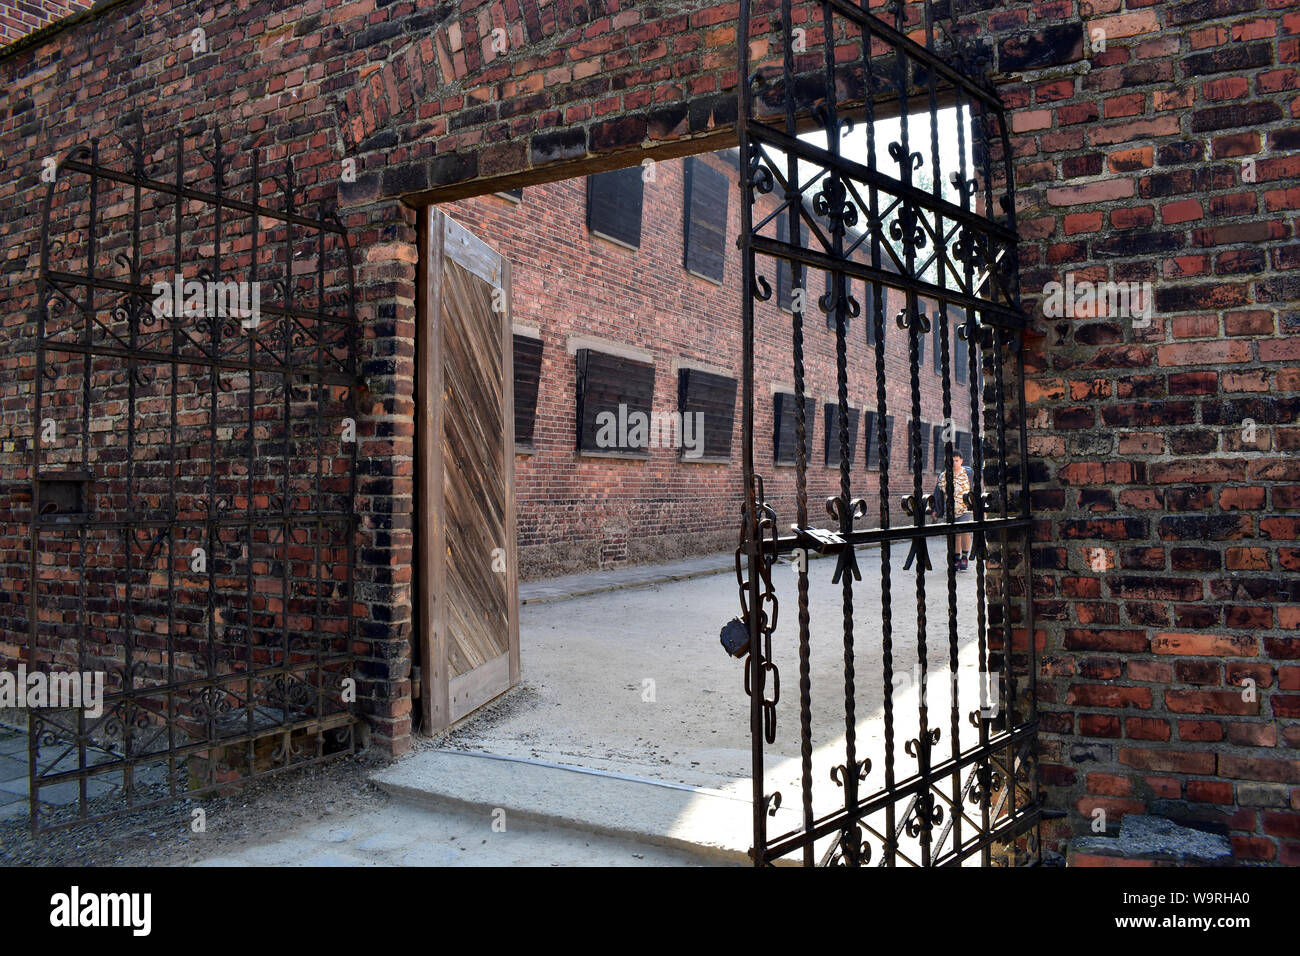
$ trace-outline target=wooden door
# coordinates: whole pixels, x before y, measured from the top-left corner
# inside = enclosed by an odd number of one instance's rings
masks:
[[[417,341],[417,620],[422,678],[421,703],[424,732],[441,730],[516,684],[520,674],[513,474],[514,452],[513,376],[509,262],[440,210],[429,209],[420,216],[421,262]]]

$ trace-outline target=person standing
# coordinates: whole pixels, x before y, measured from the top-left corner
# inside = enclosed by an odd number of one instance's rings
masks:
[[[973,521],[973,515],[967,503],[967,496],[973,485],[973,473],[970,467],[964,465],[962,455],[955,449],[952,456],[953,472],[953,493],[951,502],[947,498],[947,472],[941,473],[936,484],[935,498],[937,515],[942,518],[944,514],[950,514],[954,523],[967,523]],[[956,535],[956,553],[954,558],[957,571],[967,571],[973,536],[969,533]]]

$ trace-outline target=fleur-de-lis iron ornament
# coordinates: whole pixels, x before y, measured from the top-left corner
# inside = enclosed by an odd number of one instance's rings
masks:
[[[828,864],[832,866],[848,866],[852,865],[861,866],[868,864],[871,860],[872,852],[870,845],[865,841],[862,830],[859,826],[854,825],[842,831],[836,843],[832,857]]]
[[[930,728],[923,734],[906,742],[905,747],[906,753],[914,758],[919,759],[922,747],[929,748],[938,744],[941,736],[940,728]]]
[[[912,169],[918,170],[923,166],[924,162],[922,154],[916,151],[910,153],[910,157],[905,151],[901,143],[897,142],[891,142],[888,148],[889,155],[901,166],[910,163]]]
[[[970,229],[963,227],[959,232],[957,241],[952,245],[952,255],[954,259],[965,264],[973,269],[981,267],[984,262],[984,252],[978,236]]]
[[[815,194],[813,203],[815,212],[830,221],[833,230],[842,232],[858,223],[858,211],[856,205],[847,200],[847,188],[838,175],[831,175],[827,180],[822,189]]]
[[[825,503],[825,507],[829,516],[837,521],[841,520],[844,499],[840,496],[827,496]],[[850,517],[854,520],[858,520],[866,516],[868,509],[868,504],[864,498],[853,498],[850,503]]]
[[[934,802],[933,797],[927,793],[916,803],[906,822],[906,831],[910,837],[917,838],[923,830],[928,830],[943,823],[944,816],[942,807]]]
[[[842,788],[847,781],[849,772],[845,764],[838,764],[830,768],[829,775],[832,780],[837,786]],[[865,782],[873,766],[869,758],[855,763],[856,775],[857,782]]]
[[[833,124],[840,138],[844,139],[851,135],[855,127],[853,120],[847,117],[833,121],[831,112],[824,100],[816,105],[813,110],[813,119],[821,129],[828,132]]]
[[[980,766],[976,772],[976,785],[971,787],[968,797],[968,802],[972,805],[980,805],[986,800],[991,801],[1003,787],[1003,777],[1000,771],[991,766]]]
[[[903,203],[900,207],[898,215],[890,225],[890,234],[893,239],[903,241],[905,236],[910,237],[911,244],[918,249],[924,248],[927,244],[926,232],[920,224],[918,211],[911,204]]]

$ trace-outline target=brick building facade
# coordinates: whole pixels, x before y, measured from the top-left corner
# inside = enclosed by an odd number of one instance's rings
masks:
[[[445,211],[510,259],[513,267],[513,316],[516,328],[541,339],[541,372],[532,442],[515,464],[521,574],[529,576],[577,568],[682,556],[735,548],[742,488],[739,393],[725,414],[731,449],[724,459],[712,454],[694,459],[677,448],[651,448],[648,460],[575,450],[577,351],[581,348],[623,350],[654,365],[654,411],[678,411],[680,371],[693,368],[737,383],[741,365],[741,334],[732,319],[740,310],[739,207],[735,150],[644,167],[638,249],[602,238],[587,224],[587,178],[523,188],[520,198],[498,193],[446,204]],[[756,454],[769,496],[779,513],[793,514],[795,468],[790,457],[776,461],[776,394],[792,395],[790,314],[776,294],[757,309]],[[806,389],[815,409],[807,421],[809,501],[818,502],[839,492],[837,420],[831,418],[831,447],[827,447],[827,407],[836,403],[835,333],[813,302],[827,286],[825,273],[809,271],[808,335],[805,343]],[[727,197],[721,281],[694,274],[685,267],[688,164],[699,162],[723,174]],[[880,456],[871,412],[876,405],[874,349],[852,351],[850,403],[859,413],[849,447],[856,490],[875,515]],[[890,478],[893,487],[911,487],[907,443],[910,378],[906,338],[885,336],[888,405],[893,432]],[[936,323],[923,356],[921,405],[925,486],[932,489],[943,464],[934,452],[934,429],[943,423]],[[953,389],[953,435],[967,448],[971,425],[965,389]],[[884,312],[890,319],[902,306],[901,294],[889,293]],[[865,335],[863,317],[849,330],[856,344]],[[856,281],[850,290],[865,307],[866,291]],[[777,201],[770,197],[760,209],[775,210]]]
[[[983,6],[962,14],[963,27],[979,36],[1014,125],[1025,297],[1064,277],[1153,283],[1156,313],[1143,328],[1099,314],[1046,320],[1038,310],[1027,353],[1036,535],[1034,592],[1041,652],[1041,775],[1049,805],[1066,813],[1044,829],[1052,844],[1088,830],[1097,807],[1115,818],[1141,809],[1227,828],[1239,860],[1300,864],[1300,375],[1300,272],[1300,10],[1293,0],[1058,0]],[[440,202],[733,145],[736,4],[691,0],[645,6],[616,2],[397,4],[316,2],[212,7],[182,3],[118,3],[0,58],[7,98],[0,119],[0,229],[6,285],[4,382],[0,387],[0,467],[12,502],[0,528],[2,656],[21,658],[27,629],[26,550],[31,331],[39,237],[41,161],[136,119],[150,132],[207,124],[242,129],[242,141],[292,153],[308,182],[335,192],[359,253],[359,299],[371,392],[362,422],[359,579],[365,710],[378,742],[398,753],[409,745],[412,393],[416,247],[414,203]],[[206,53],[191,52],[191,30],[201,24],[210,42]],[[343,159],[357,160],[356,182],[338,183]],[[772,47],[760,34],[752,46],[760,60]],[[509,37],[504,53],[490,41],[495,28]],[[819,29],[799,3],[796,21]]]

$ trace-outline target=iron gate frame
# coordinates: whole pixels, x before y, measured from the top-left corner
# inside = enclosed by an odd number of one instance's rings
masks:
[[[779,0],[780,67],[751,70],[751,1],[741,0],[738,36],[738,129],[741,161],[744,504],[736,570],[749,645],[744,667],[752,746],[753,862],[758,867],[798,852],[804,864],[866,865],[873,853],[864,828],[882,849],[878,865],[958,865],[978,853],[982,865],[1040,863],[1038,829],[1042,814],[1036,773],[1037,675],[1030,565],[1031,521],[1022,344],[1026,323],[1019,301],[1014,172],[1004,107],[960,29],[947,29],[941,51],[932,1],[891,0],[893,25],[872,14],[868,0],[802,0],[804,36],[821,26],[824,54],[820,73],[796,70],[791,0]],[[796,420],[796,519],[791,534],[781,534],[754,461],[755,303],[771,298],[772,287],[757,266],[757,255],[790,268],[793,286],[801,287],[806,266],[829,273],[832,287],[819,304],[835,324],[840,493],[825,502],[835,530],[812,527],[808,515],[802,308],[791,306]],[[780,681],[772,649],[777,607],[770,571],[777,559],[798,549],[838,556],[834,577],[843,587],[845,760],[830,773],[844,795],[843,807],[817,818],[812,802],[811,681],[807,561],[798,569],[801,828],[771,837],[766,823],[781,805],[781,792],[764,792],[765,743],[775,743]],[[939,757],[940,725],[930,723],[925,701],[927,669],[925,586],[929,539],[947,536],[950,664],[956,674],[955,534],[972,534],[978,591],[977,628],[981,697],[995,673],[1004,708],[989,717],[985,700],[968,716],[978,729],[978,744],[960,749],[959,696],[954,682],[950,718],[951,754]],[[955,332],[967,342],[974,482],[967,504],[975,519],[969,523],[926,522],[933,499],[922,486],[918,339],[932,328],[918,304],[922,297],[938,304],[944,420],[952,421],[949,306],[965,313]],[[885,754],[884,784],[873,794],[861,794],[871,767],[856,754],[853,580],[860,577],[854,553],[858,545],[880,547]],[[877,439],[881,447],[878,527],[854,528],[867,511],[865,499],[853,498],[847,419],[847,319],[867,311],[848,294],[848,279],[863,280],[873,302],[867,321],[874,325]],[[918,660],[921,677],[917,737],[905,742],[916,773],[900,773],[895,764],[890,558],[893,543],[908,543],[916,569]],[[901,290],[906,303],[896,322],[909,341],[912,492],[899,500],[910,524],[891,524],[885,382],[883,289]],[[852,129],[854,108],[841,113],[846,68],[837,56],[839,27],[860,44],[861,116],[866,128],[867,158],[860,163],[841,154],[840,139]],[[957,107],[960,166],[952,174],[960,206],[941,196],[938,115],[940,97]],[[874,124],[891,91],[876,80],[878,62],[892,73],[900,136],[887,150],[900,171],[896,177],[878,166]],[[933,182],[930,192],[915,185],[912,173],[927,161],[908,141],[909,102],[928,106]],[[952,501],[954,442],[944,437],[947,500]],[[762,234],[763,228],[784,215],[790,243]],[[962,109],[969,113],[974,165],[968,177]],[[862,212],[868,217],[863,236],[846,248],[847,230]],[[909,37],[908,10],[921,13],[924,45]],[[756,208],[758,197],[779,191],[779,207],[764,217]],[[826,133],[825,149],[800,138],[801,126]],[[1015,405],[1007,404],[1005,365],[1015,367]],[[848,258],[870,237],[871,266]],[[913,860],[898,845],[904,831],[921,846]],[[979,401],[984,372],[990,373],[991,408]],[[921,278],[930,261],[938,266],[938,284]],[[884,810],[884,827],[869,826],[866,816]],[[1008,445],[1009,418],[1018,430],[1014,451]],[[917,255],[928,241],[935,249],[926,264]],[[989,565],[992,541],[998,544],[996,573]],[[994,179],[1000,179],[1000,216],[994,201]],[[815,844],[833,838],[818,862]],[[1021,594],[1013,601],[1013,576],[1020,580]],[[816,171],[801,178],[801,162]],[[1019,489],[1012,488],[1014,455]],[[1017,690],[1027,698],[1017,713]],[[1022,651],[1016,633],[1029,635]],[[995,859],[994,844],[1009,848]]]
[[[322,199],[300,203],[292,156],[286,154],[264,174],[260,146],[250,148],[244,183],[226,181],[239,164],[226,157],[220,129],[213,130],[208,150],[194,142],[210,173],[210,186],[188,180],[186,134],[178,128],[170,150],[164,136],[156,155],[172,154],[171,179],[147,173],[143,130],[111,133],[129,162],[101,163],[101,140],[73,148],[55,165],[44,202],[38,290],[31,466],[29,660],[36,665],[40,653],[39,558],[44,534],[74,532],[80,556],[76,592],[76,655],[84,673],[92,639],[87,606],[86,540],[94,531],[120,535],[125,571],[122,625],[102,640],[122,649],[121,688],[104,696],[102,714],[93,720],[79,707],[73,722],[54,709],[31,709],[28,715],[29,809],[32,834],[110,819],[348,754],[362,743],[355,703],[355,590],[358,390],[365,385],[358,373],[360,334],[355,301],[355,262],[347,227]],[[175,209],[170,253],[174,270],[211,260],[196,276],[211,283],[232,281],[222,273],[223,224],[251,221],[252,253],[238,278],[277,289],[279,303],[259,305],[271,322],[243,327],[248,351],[224,338],[234,326],[229,312],[204,313],[193,336],[176,315],[169,316],[170,350],[150,350],[139,341],[146,328],[159,322],[141,248],[143,201],[150,192]],[[177,585],[178,474],[190,458],[179,457],[177,386],[183,366],[208,394],[205,517],[183,519],[186,526],[200,525],[207,552],[206,652],[199,676],[179,674],[174,639]],[[92,363],[114,362],[127,385],[125,432],[125,517],[98,521],[87,490],[93,487],[89,426]],[[161,509],[134,498],[137,384],[147,381],[147,366],[169,372],[170,430],[166,446],[170,496]],[[59,356],[80,358],[82,385],[81,471],[49,474],[41,469],[45,380],[60,381]],[[166,552],[166,682],[138,680],[133,613],[133,577]],[[221,531],[246,532],[246,562],[244,670],[220,664],[240,654],[216,647],[217,569]],[[57,186],[66,173],[86,177],[85,273],[64,272],[50,264],[64,240],[50,236]],[[266,508],[255,507],[254,468],[258,379],[278,382],[265,390],[284,413],[272,422],[284,453],[281,493],[268,495]],[[130,274],[120,279],[97,272],[101,185],[131,192],[129,250],[112,258]],[[220,378],[226,372],[246,375],[248,420],[243,440],[218,438],[219,394],[239,387]],[[71,477],[82,482],[83,515],[45,515],[43,487]],[[240,461],[244,445],[249,466],[244,507],[215,491],[216,464]],[[283,274],[260,279],[258,253],[265,220],[267,235],[283,228]],[[282,603],[268,614],[274,624],[255,623],[255,582],[274,577],[278,562]],[[211,256],[186,257],[186,221],[194,238],[195,204],[212,218]],[[40,792],[58,786],[75,787],[74,813],[44,812]],[[121,297],[113,317],[127,321],[126,342],[98,318],[97,292]],[[314,286],[304,289],[293,260],[305,234],[315,250]],[[290,579],[315,585],[311,615],[290,612]],[[51,314],[70,307],[81,325],[71,341],[49,331]],[[255,663],[254,631],[280,633],[282,658],[268,642],[271,664]],[[314,428],[315,457],[289,452],[303,423]],[[137,770],[166,764],[166,786],[139,787]],[[301,486],[290,489],[291,469],[315,465],[305,508]],[[322,489],[326,463],[339,485],[337,457],[346,462],[346,492]],[[311,547],[309,576],[292,571],[294,547]],[[265,575],[254,573],[254,542],[273,548]],[[340,427],[336,460],[325,458],[326,428]],[[315,413],[295,416],[292,405],[304,388]],[[335,622],[328,647],[321,627],[326,615]],[[122,805],[104,810],[104,789]],[[282,208],[267,204],[266,192],[278,192]],[[308,617],[310,627],[291,626],[290,617]],[[60,754],[43,766],[45,746]],[[118,772],[119,786],[103,782]],[[232,613],[237,640],[240,613]]]

